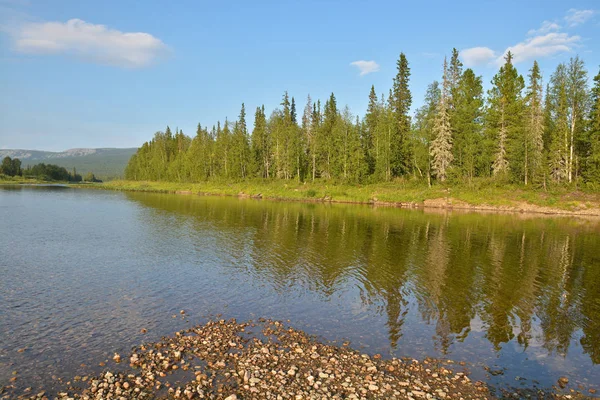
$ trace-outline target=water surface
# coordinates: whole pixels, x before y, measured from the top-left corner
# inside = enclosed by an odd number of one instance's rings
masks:
[[[295,327],[331,341],[351,340],[352,346],[370,354],[422,358],[428,356],[466,362],[475,379],[481,379],[496,387],[550,387],[563,375],[569,376],[571,388],[580,384],[600,389],[600,230],[599,221],[568,218],[546,218],[517,214],[466,214],[358,206],[268,202],[250,199],[112,192],[54,187],[0,187],[0,386],[7,384],[16,370],[19,387],[52,387],[55,378],[97,373],[114,352],[127,353],[133,346],[205,321],[207,316],[219,314],[244,320],[264,317],[287,320]],[[178,313],[186,309],[185,319]]]

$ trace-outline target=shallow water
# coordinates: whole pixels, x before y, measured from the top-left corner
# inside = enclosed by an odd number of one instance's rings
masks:
[[[600,221],[510,214],[487,215],[378,208],[362,206],[290,203],[231,198],[113,192],[55,187],[0,187],[0,386],[7,385],[16,370],[18,387],[53,387],[56,378],[98,373],[115,352],[123,354],[142,341],[153,341],[217,314],[242,320],[264,317],[287,320],[295,327],[331,341],[351,340],[352,346],[364,352],[386,356],[434,357],[466,362],[474,377],[497,387],[551,387],[561,375],[569,377],[569,388],[600,386]]]

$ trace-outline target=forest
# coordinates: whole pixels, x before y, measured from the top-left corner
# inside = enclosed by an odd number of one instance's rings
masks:
[[[407,179],[432,184],[457,185],[481,179],[545,189],[549,186],[580,184],[593,190],[600,186],[600,71],[589,85],[587,68],[578,56],[558,65],[548,80],[544,82],[538,63],[534,61],[525,78],[515,68],[511,52],[506,54],[503,64],[492,79],[490,90],[484,93],[482,78],[469,68],[463,68],[458,51],[453,49],[449,61],[444,59],[440,81],[436,80],[429,85],[421,107],[411,116],[412,96],[409,86],[411,71],[405,54],[401,53],[397,62],[397,73],[387,94],[378,94],[373,86],[370,91],[368,107],[364,117],[354,116],[347,107],[340,107],[334,93],[323,103],[308,97],[301,113],[295,99],[285,92],[280,107],[267,116],[264,105],[256,108],[251,133],[246,122],[246,109],[243,103],[237,120],[220,122],[210,128],[199,123],[195,136],[191,138],[178,129],[158,132],[132,156],[125,170],[126,179],[134,180],[182,182],[201,182],[209,180],[236,181],[255,178],[307,181],[321,180],[349,183],[373,183]]]
[[[0,165],[0,179],[3,175],[9,177],[21,177],[46,181],[54,181],[77,182],[85,181],[88,182],[102,182],[91,172],[87,173],[83,179],[74,167],[71,173],[64,167],[52,164],[39,163],[34,165],[28,165],[23,170],[21,160],[17,158],[13,158],[6,156]]]

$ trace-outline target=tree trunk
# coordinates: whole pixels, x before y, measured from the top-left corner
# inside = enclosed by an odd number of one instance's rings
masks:
[[[573,157],[574,143],[574,137],[576,114],[575,110],[573,105],[572,119],[571,123],[570,142],[569,154],[568,167],[568,180],[570,184],[572,181]]]
[[[526,187],[528,184],[528,142],[526,139],[525,144],[525,174],[524,181]]]

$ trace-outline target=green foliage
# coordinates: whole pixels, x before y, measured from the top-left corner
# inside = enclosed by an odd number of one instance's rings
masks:
[[[472,179],[476,176],[486,176],[490,173],[485,161],[483,127],[483,93],[482,80],[480,76],[476,76],[472,69],[466,69],[460,77],[457,86],[452,93],[452,103],[454,107],[450,111],[451,125],[453,132],[453,141],[454,167],[460,177]]]
[[[412,94],[409,87],[410,69],[406,56],[402,52],[397,62],[397,71],[387,96],[377,94],[373,85],[369,91],[367,111],[363,119],[351,114],[348,108],[340,106],[334,92],[322,103],[308,97],[302,114],[298,115],[295,98],[284,92],[279,106],[267,116],[264,105],[255,109],[252,133],[248,130],[244,103],[236,121],[218,122],[211,130],[198,124],[195,137],[190,138],[177,128],[174,135],[169,127],[141,146],[126,166],[125,177],[131,180],[187,183],[217,181],[229,183],[257,179],[305,182],[325,181],[335,184],[345,184],[413,181],[433,185],[432,178],[454,185],[471,184],[475,179],[491,177],[499,185],[521,183],[548,190],[552,185],[584,181],[589,188],[600,182],[600,123],[598,115],[600,84],[598,76],[589,103],[583,63],[576,56],[568,65],[560,64],[550,80],[544,100],[540,69],[535,61],[529,72],[527,85],[513,64],[512,54],[507,52],[504,63],[492,80],[492,86],[484,100],[482,80],[472,69],[464,70],[457,50],[453,48],[449,63],[445,68],[443,93],[437,81],[429,86],[424,102],[411,121]]]
[[[2,164],[0,164],[0,173],[9,176],[13,177],[14,176],[18,176],[22,175],[21,165],[21,161],[17,158],[12,159],[8,156],[3,159]]]
[[[589,125],[587,139],[588,144],[585,156],[584,169],[583,173],[587,181],[600,186],[600,71],[594,78],[594,85],[592,89],[590,98],[591,102],[589,117]]]
[[[393,82],[392,94],[390,97],[390,105],[394,116],[395,124],[394,129],[389,130],[390,138],[390,158],[391,168],[394,176],[400,176],[408,172],[410,167],[411,151],[409,137],[411,126],[411,119],[409,115],[410,108],[412,104],[412,96],[409,87],[410,69],[405,54],[401,53],[397,62],[397,74]]]
[[[524,80],[512,63],[512,55],[510,50],[505,57],[505,63],[492,80],[492,87],[488,93],[488,106],[486,118],[488,133],[493,144],[491,168],[494,175],[509,175],[519,181],[523,170],[522,163],[523,110],[522,91],[524,87]]]
[[[99,179],[92,173],[92,172],[88,172],[83,179],[84,181],[88,182],[92,182],[99,183],[103,181]]]
[[[82,180],[81,175],[77,174],[75,170],[71,174],[66,168],[51,164],[40,163],[32,166],[29,166],[21,172],[23,176],[29,178],[34,178],[45,181],[58,181],[79,182]]]

